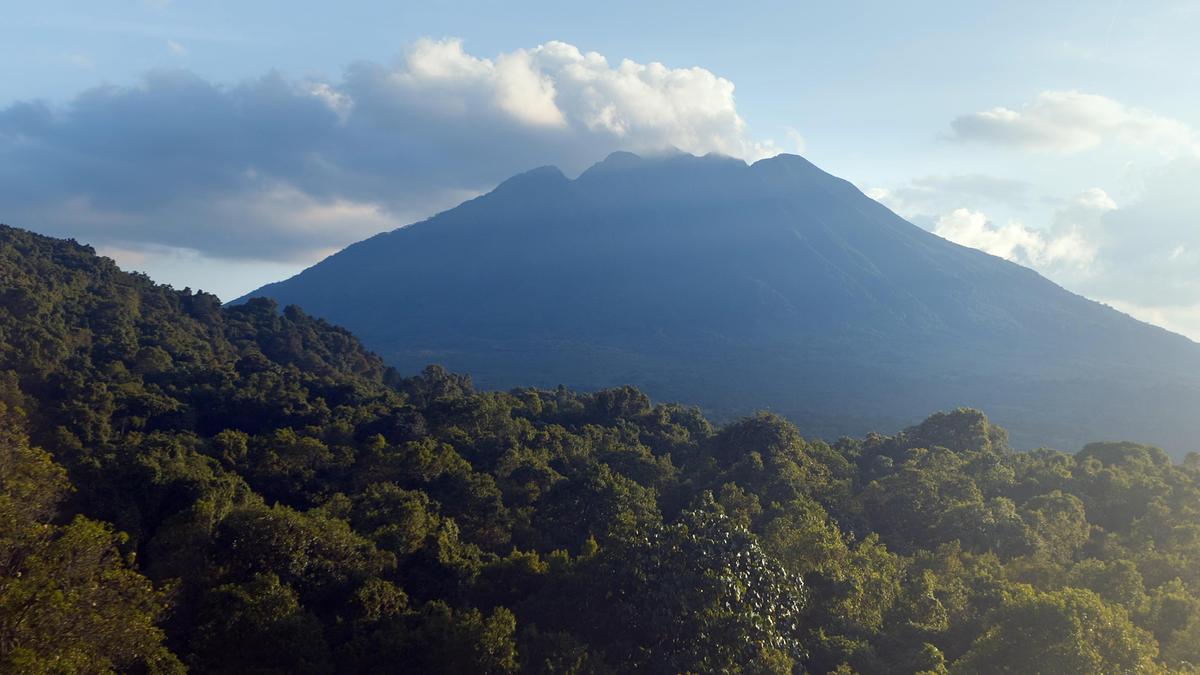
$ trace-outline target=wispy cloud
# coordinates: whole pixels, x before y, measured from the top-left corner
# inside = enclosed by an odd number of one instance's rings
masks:
[[[58,61],[75,67],[90,70],[95,69],[95,62],[89,55],[79,52],[63,52],[58,57]]]
[[[1022,207],[1027,203],[1032,185],[1022,180],[977,173],[933,175],[915,178],[897,187],[871,187],[863,190],[870,196],[905,217],[916,218],[944,213],[967,204],[976,206],[998,204],[1010,207]]]
[[[951,139],[966,142],[983,142],[1016,147],[1029,150],[1060,153],[1077,153],[1109,142],[1152,149],[1169,156],[1200,153],[1200,141],[1195,130],[1182,121],[1156,114],[1146,109],[1129,106],[1108,97],[1076,91],[1045,91],[1018,110],[1002,107],[960,116],[951,122]]]
[[[807,142],[804,136],[798,131],[791,127],[784,127],[785,135],[792,145],[794,154],[804,154],[807,149]]]

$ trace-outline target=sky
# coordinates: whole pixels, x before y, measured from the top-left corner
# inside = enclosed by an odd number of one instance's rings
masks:
[[[369,2],[132,0],[0,2],[0,222],[89,243],[124,266],[178,287],[210,290],[226,300],[292,274],[357,240],[422,219],[490,189],[515,173],[551,163],[576,174],[614,150],[714,152],[755,160],[782,152],[799,153],[939,236],[1033,267],[1068,289],[1200,341],[1200,40],[1200,2],[760,2]]]

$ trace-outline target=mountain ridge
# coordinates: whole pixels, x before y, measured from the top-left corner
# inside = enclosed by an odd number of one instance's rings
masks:
[[[674,154],[650,159],[616,152],[571,180],[554,167],[541,167],[505,180],[495,190],[428,219],[363,241],[290,278],[244,296],[265,295],[349,327],[393,366],[411,373],[432,360],[472,374],[485,387],[566,385],[586,389],[631,383],[660,398],[698,403],[710,414],[727,419],[768,406],[821,436],[896,430],[916,421],[925,411],[967,404],[993,412],[1019,443],[1043,439],[1066,447],[1082,445],[1081,430],[1148,439],[1182,453],[1200,430],[1184,420],[1187,401],[1200,402],[1200,381],[1181,372],[1200,365],[1200,345],[1072,293],[1027,268],[947,241],[902,219],[849,183],[792,154],[747,163],[729,157]],[[1114,392],[1114,403],[1092,408],[1095,387]],[[872,411],[872,422],[851,421],[859,411]]]

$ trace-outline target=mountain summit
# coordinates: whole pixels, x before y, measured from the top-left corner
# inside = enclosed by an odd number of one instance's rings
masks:
[[[506,388],[524,385],[594,388],[631,383],[659,398],[694,403],[723,418],[766,407],[793,418],[809,435],[828,436],[900,429],[935,408],[979,407],[1012,431],[1016,447],[1044,445],[1073,449],[1092,436],[1138,438],[1183,453],[1200,435],[1200,345],[1066,291],[1029,269],[944,240],[904,220],[851,185],[795,155],[782,155],[750,164],[726,157],[674,154],[654,159],[616,152],[572,180],[551,166],[514,176],[491,192],[424,221],[359,242],[290,279],[254,291],[347,327],[400,371],[414,372],[431,361],[468,373],[483,387]]]

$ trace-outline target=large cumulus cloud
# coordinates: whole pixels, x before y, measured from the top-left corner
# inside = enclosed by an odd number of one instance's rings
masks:
[[[103,86],[82,93],[63,106],[21,101],[0,111],[0,221],[115,246],[152,245],[185,248],[213,257],[304,261],[372,233],[406,224],[489,188],[515,172],[550,163],[575,172],[615,149],[643,151],[672,146],[694,153],[714,152],[754,159],[774,153],[771,145],[751,141],[735,104],[733,83],[701,68],[671,68],[658,63],[610,62],[603,56],[557,41],[484,59],[467,52],[460,40],[420,40],[394,63],[353,63],[337,81],[291,79],[275,72],[231,87],[213,83],[187,71],[151,72],[137,86]]]

